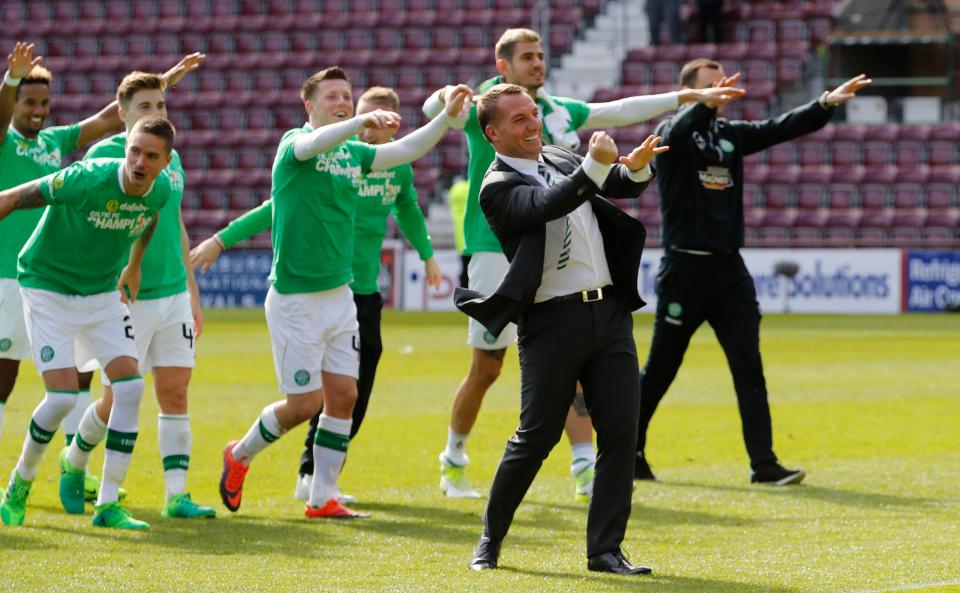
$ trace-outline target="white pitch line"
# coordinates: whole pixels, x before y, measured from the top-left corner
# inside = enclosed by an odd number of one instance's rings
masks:
[[[912,584],[903,585],[878,589],[853,591],[847,593],[887,593],[893,591],[907,591],[941,587],[956,585],[960,585],[960,580],[955,581],[948,581],[936,583]]]

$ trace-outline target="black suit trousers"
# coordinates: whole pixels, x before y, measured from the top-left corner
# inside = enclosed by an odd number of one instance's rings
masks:
[[[520,421],[516,433],[509,439],[493,481],[484,518],[485,534],[495,540],[501,540],[507,533],[515,512],[547,455],[561,437],[568,410],[574,397],[577,379],[581,381],[586,402],[597,434],[598,454],[593,495],[587,521],[587,555],[592,556],[617,550],[624,536],[631,509],[632,473],[639,405],[639,372],[631,313],[615,293],[600,301],[592,303],[570,302],[533,304],[522,316],[518,325],[521,378],[521,402]]]
[[[711,325],[726,356],[733,378],[742,424],[743,437],[752,466],[777,461],[772,449],[771,420],[759,346],[760,315],[754,282],[739,253],[706,256],[689,254],[667,250],[658,275],[658,303],[650,352],[641,377],[641,403],[638,433],[638,452],[644,450],[648,425],[659,403],[675,377],[692,336],[704,320]]]
[[[360,344],[359,375],[357,384],[358,396],[353,412],[350,439],[356,436],[364,419],[369,402],[379,361],[383,350],[381,335],[381,320],[383,304],[382,296],[378,293],[367,295],[353,295],[357,311]],[[319,413],[310,419],[308,431],[304,444],[299,474],[313,474],[313,445],[320,415]]]

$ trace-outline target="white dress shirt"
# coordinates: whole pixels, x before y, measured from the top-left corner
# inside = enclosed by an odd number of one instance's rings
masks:
[[[537,304],[557,297],[608,286],[612,281],[596,216],[589,201],[585,202],[566,216],[547,222],[543,270],[541,282],[534,300]],[[551,185],[540,172],[540,166],[545,167],[553,183],[567,177],[542,159],[534,160],[505,156],[498,153],[497,157],[520,173],[535,178],[546,188]],[[602,188],[613,166],[598,163],[588,155],[580,167],[597,186]],[[631,174],[633,179],[638,182],[650,179],[651,173],[649,167]]]

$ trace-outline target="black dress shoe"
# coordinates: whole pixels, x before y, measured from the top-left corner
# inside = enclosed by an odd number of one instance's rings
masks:
[[[779,486],[798,484],[803,480],[806,474],[802,469],[793,470],[785,468],[778,463],[774,462],[760,465],[752,469],[751,474],[751,482]]]
[[[471,570],[478,571],[496,569],[501,545],[501,541],[492,539],[482,534],[475,550],[473,558],[468,566]]]
[[[638,452],[635,461],[635,469],[634,480],[644,480],[655,481],[657,480],[644,456],[643,452]]]
[[[644,575],[652,573],[652,569],[644,566],[634,566],[627,560],[619,549],[614,551],[601,554],[588,558],[588,570],[599,572],[607,572],[625,575]]]

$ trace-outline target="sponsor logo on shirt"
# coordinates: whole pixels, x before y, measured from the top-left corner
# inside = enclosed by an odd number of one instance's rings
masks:
[[[707,189],[720,190],[733,186],[732,176],[730,171],[727,167],[717,166],[708,166],[706,170],[702,170],[698,171],[699,176],[702,186]]]
[[[17,156],[26,157],[43,166],[59,167],[62,159],[61,151],[58,147],[51,149],[42,143],[33,145],[18,139],[16,146],[16,152]]]

